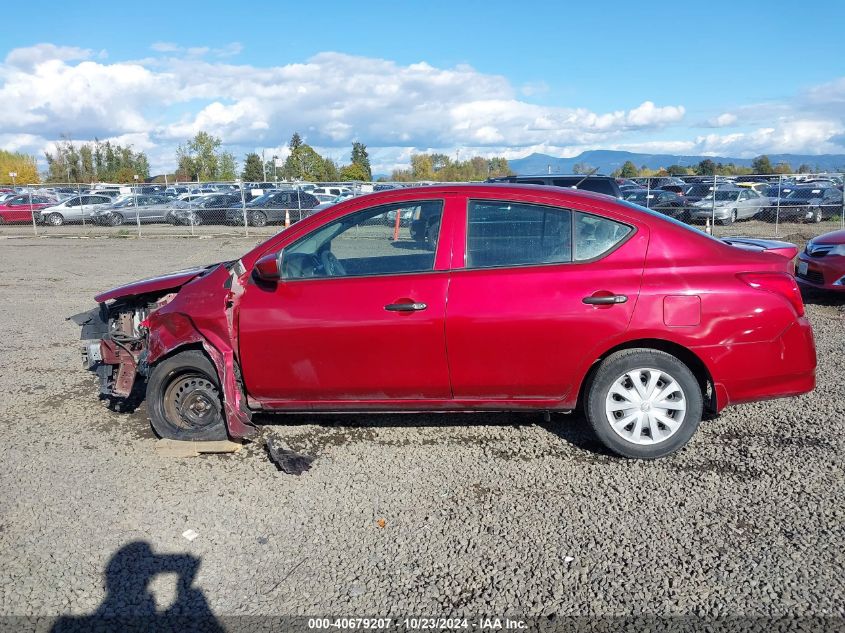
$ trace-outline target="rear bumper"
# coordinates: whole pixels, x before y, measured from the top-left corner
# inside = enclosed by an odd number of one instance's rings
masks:
[[[811,325],[805,317],[800,317],[774,340],[765,342],[694,348],[708,367],[714,380],[717,412],[726,406],[747,402],[793,396],[813,391],[815,384],[816,352]]]

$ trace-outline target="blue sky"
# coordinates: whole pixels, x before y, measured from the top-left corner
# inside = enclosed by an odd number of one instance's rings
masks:
[[[55,3],[55,11],[20,2],[4,9],[4,22],[18,27],[5,30],[0,49],[0,147],[36,152],[63,133],[82,140],[93,135],[132,141],[165,168],[180,136],[205,125],[238,152],[259,148],[279,152],[295,126],[314,144],[342,158],[352,139],[369,143],[382,170],[402,163],[412,151],[434,149],[520,156],[535,151],[571,156],[584,149],[605,148],[741,155],[781,151],[808,153],[845,151],[845,72],[841,43],[845,36],[845,2],[818,0],[811,10],[762,2],[665,3],[657,10],[642,3],[384,2],[332,3],[143,3],[143,13],[127,11],[119,2]]]

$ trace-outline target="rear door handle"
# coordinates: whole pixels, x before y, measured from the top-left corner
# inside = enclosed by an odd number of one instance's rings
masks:
[[[629,298],[625,295],[591,295],[582,299],[583,304],[596,305],[606,305],[626,303]]]
[[[427,309],[427,304],[423,303],[415,302],[417,303],[401,303],[389,304],[385,306],[385,310],[389,311],[400,312],[404,312],[421,311]]]

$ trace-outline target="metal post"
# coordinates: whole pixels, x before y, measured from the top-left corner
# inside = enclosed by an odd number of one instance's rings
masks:
[[[716,175],[714,171],[713,182],[712,200],[711,209],[711,228],[714,233],[716,223],[715,218],[716,196]]]
[[[80,199],[80,206],[82,207],[81,211],[82,221],[82,225],[84,229],[85,223],[85,208],[83,204],[82,205],[81,187],[79,183],[77,183],[77,186],[78,196]]]
[[[138,182],[138,175],[134,175],[135,186],[133,188],[134,205],[136,210],[136,221],[138,232],[138,237],[141,238],[141,227],[137,196]]]
[[[38,236],[36,223],[33,209],[32,192],[31,185],[29,188],[29,203],[34,233],[37,237]]]
[[[262,159],[263,177],[263,181],[267,183],[266,166],[265,155],[265,151],[266,150],[262,149]]]
[[[647,187],[646,204],[646,208],[650,208],[649,204],[650,190],[650,177],[647,177]]]
[[[777,198],[776,205],[775,230],[775,236],[779,236],[779,210],[781,197],[782,193],[783,179],[783,174],[779,175]]]
[[[242,213],[244,224],[245,234],[248,238],[248,223],[245,205],[245,199],[244,184],[242,180],[240,183],[240,189],[242,204]]]
[[[840,174],[841,177],[843,177],[843,198],[842,207],[840,215],[840,228],[845,229],[845,174]]]

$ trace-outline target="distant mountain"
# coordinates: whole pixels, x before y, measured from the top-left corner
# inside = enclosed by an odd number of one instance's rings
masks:
[[[738,166],[751,166],[753,158],[737,158],[713,156],[699,156],[660,154],[648,154],[609,150],[590,150],[571,158],[559,158],[539,153],[534,153],[520,159],[513,159],[508,161],[510,168],[518,174],[547,174],[550,168],[552,173],[572,173],[574,165],[581,163],[598,168],[598,173],[609,175],[630,159],[639,169],[644,165],[651,170],[674,165],[689,167],[696,165],[702,160],[709,159],[717,163],[732,163]],[[845,171],[845,155],[837,155],[827,154],[819,155],[767,154],[773,165],[783,162],[790,164],[796,171],[801,164],[809,164],[814,171]]]

